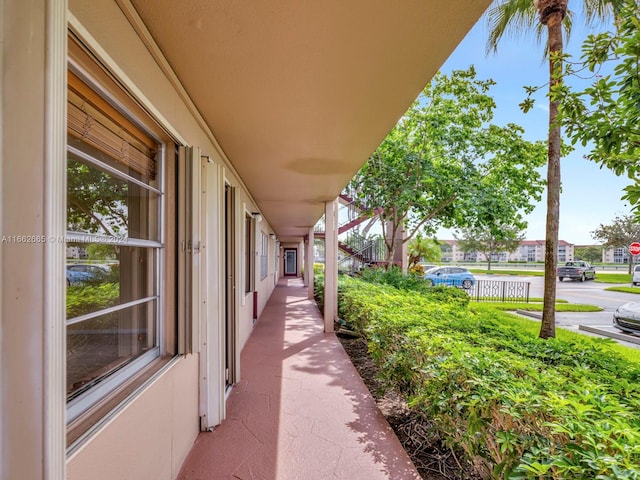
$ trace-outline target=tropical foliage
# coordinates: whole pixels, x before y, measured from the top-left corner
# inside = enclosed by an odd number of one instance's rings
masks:
[[[420,261],[431,262],[441,262],[442,252],[439,243],[436,239],[432,239],[426,238],[419,234],[418,234],[409,241],[407,246],[408,260],[408,267],[411,268],[416,266]]]

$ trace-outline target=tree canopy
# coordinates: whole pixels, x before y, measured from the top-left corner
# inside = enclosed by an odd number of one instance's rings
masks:
[[[604,247],[612,247],[616,248],[623,247],[628,247],[631,243],[640,241],[640,224],[636,218],[632,215],[618,215],[613,220],[611,224],[607,225],[600,224],[598,228],[591,233],[593,238],[603,243]]]
[[[592,246],[580,247],[575,247],[574,252],[574,256],[576,260],[583,260],[592,263],[602,262],[602,258],[603,246],[590,245]]]
[[[77,160],[69,159],[67,163],[67,230],[116,237],[127,236],[129,228],[127,203],[128,193],[128,186],[126,182]]]
[[[488,270],[491,270],[492,259],[493,255],[501,252],[512,252],[516,250],[523,239],[524,241],[524,232],[516,225],[494,224],[484,228],[482,227],[472,227],[461,229],[460,236],[454,235],[460,249],[465,252],[480,252],[487,258]]]
[[[351,185],[370,213],[380,218],[387,247],[389,265],[398,243],[393,241],[404,230],[402,242],[407,242],[419,231],[431,236],[440,226],[445,228],[515,223],[521,225],[525,214],[532,209],[532,199],[539,200],[544,183],[537,169],[545,163],[546,151],[543,143],[524,141],[522,128],[512,124],[501,127],[491,124],[495,102],[488,92],[495,82],[477,79],[475,69],[471,67],[466,70],[456,70],[449,75],[437,74],[355,176]]]
[[[640,241],[640,224],[634,215],[618,215],[613,220],[611,224],[607,225],[600,224],[598,228],[590,233],[595,240],[602,242],[605,247],[622,248],[628,249],[631,243]],[[629,264],[629,273],[632,267]]]

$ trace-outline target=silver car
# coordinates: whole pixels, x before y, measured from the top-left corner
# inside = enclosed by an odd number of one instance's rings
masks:
[[[623,331],[629,333],[633,333],[640,334],[640,302],[629,302],[618,307],[613,314],[613,325]]]

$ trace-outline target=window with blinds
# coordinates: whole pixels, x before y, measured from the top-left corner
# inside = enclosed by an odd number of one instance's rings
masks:
[[[157,146],[155,141],[132,123],[112,106],[100,97],[78,78],[73,73],[69,72],[68,79],[68,133],[74,137],[93,147],[119,162],[125,167],[139,174],[145,179],[154,180],[157,172],[156,160]]]
[[[67,228],[66,323],[67,345],[67,417],[71,423],[98,403],[111,396],[125,382],[136,377],[145,367],[160,356],[162,343],[160,323],[163,297],[161,279],[163,248],[162,200],[164,193],[158,162],[161,157],[161,146],[115,107],[88,85],[73,73],[69,73],[68,92],[67,189]]]

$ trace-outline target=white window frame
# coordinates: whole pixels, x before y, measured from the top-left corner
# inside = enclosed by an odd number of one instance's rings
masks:
[[[244,246],[243,257],[243,277],[243,293],[245,297],[251,295],[255,288],[255,263],[254,259],[255,255],[254,247],[255,229],[255,219],[252,213],[245,209],[244,211],[243,224],[243,242]]]
[[[155,295],[129,302],[74,318],[65,320],[65,327],[85,320],[140,304],[154,305],[153,310],[154,336],[153,347],[148,351],[138,356],[125,365],[98,381],[96,385],[77,395],[67,402],[67,426],[79,419],[95,405],[105,400],[124,384],[132,379],[155,360],[165,353],[165,331],[163,319],[164,305],[164,265],[166,228],[165,219],[165,158],[166,146],[138,120],[115,98],[102,88],[99,82],[91,79],[70,62],[69,68],[84,81],[89,88],[115,108],[157,142],[158,150],[156,157],[157,165],[157,187],[150,185],[104,163],[87,153],[72,146],[67,146],[67,159],[70,152],[94,166],[98,166],[117,179],[135,184],[157,195],[154,207],[148,210],[155,210],[156,221],[157,240],[127,238],[126,246],[151,249],[155,269],[152,281]],[[66,231],[66,236],[73,241],[75,235],[88,239],[93,235]],[[101,243],[97,234],[94,243]],[[122,91],[123,97],[127,93]]]
[[[260,263],[260,279],[263,280],[268,277],[268,238],[267,234],[263,231],[261,231],[261,240]]]

